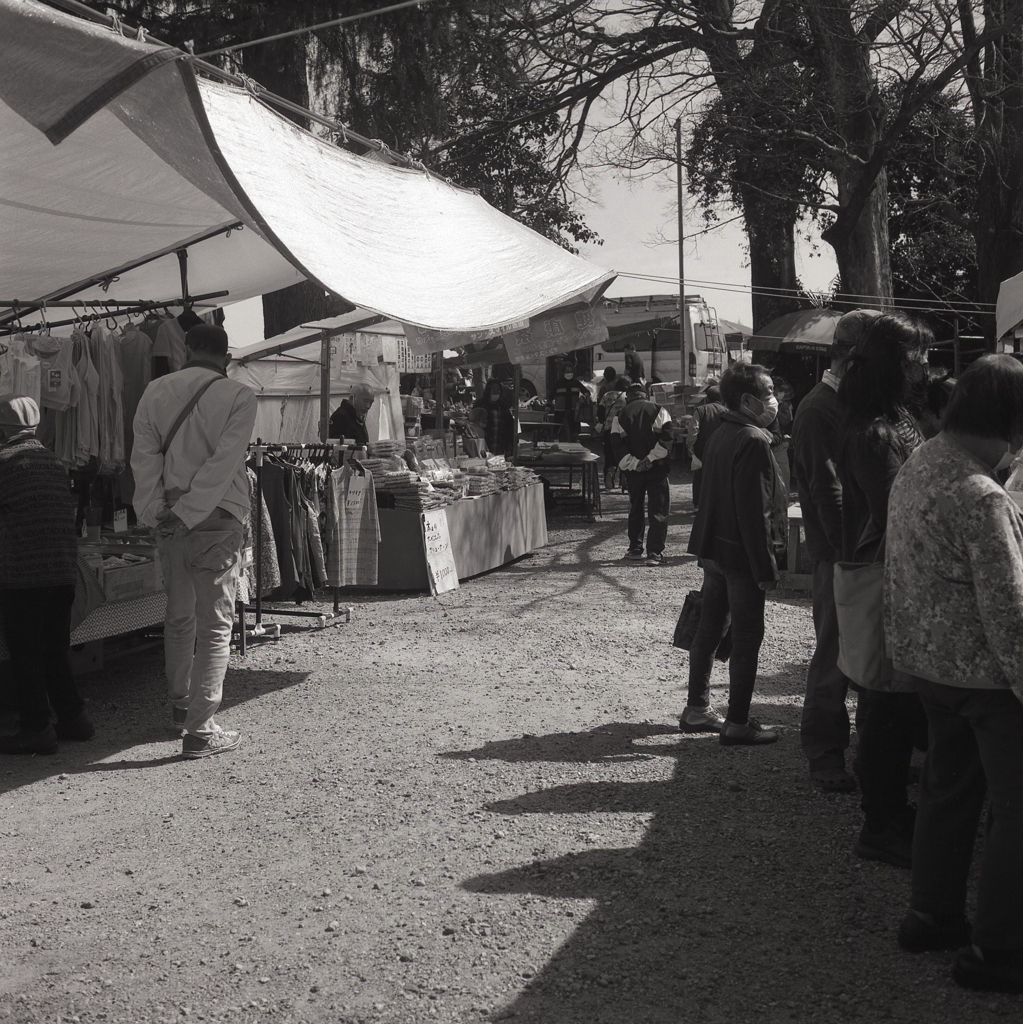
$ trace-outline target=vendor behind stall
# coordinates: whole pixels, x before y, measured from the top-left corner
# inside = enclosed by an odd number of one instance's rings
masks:
[[[562,375],[552,390],[551,395],[554,411],[554,422],[561,424],[560,438],[573,442],[577,440],[583,415],[591,402],[590,392],[585,383],[576,376],[574,364],[566,363],[562,369]]]
[[[486,384],[481,398],[475,403],[473,414],[483,413],[480,423],[485,433],[486,445],[490,452],[509,456],[514,454],[514,415],[510,398],[505,393],[500,382],[495,379],[489,379]],[[472,421],[477,422],[475,414]]]
[[[68,662],[72,612],[77,576],[77,552],[75,514],[67,474],[55,455],[34,437],[41,415],[33,398],[10,394],[0,397],[0,600],[5,638],[10,655],[12,680],[21,726],[15,735],[0,737],[0,754],[56,754],[59,739],[86,740],[96,731],[85,713]],[[51,705],[56,717],[56,727],[51,722]]]
[[[357,445],[364,446],[369,444],[369,436],[366,424],[366,418],[375,400],[375,394],[372,387],[363,383],[357,383],[352,387],[350,399],[344,399],[329,420],[329,437],[341,439],[353,439]]]

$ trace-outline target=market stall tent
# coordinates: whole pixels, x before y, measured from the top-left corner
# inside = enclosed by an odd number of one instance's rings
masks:
[[[399,390],[399,366],[405,341],[402,326],[391,320],[364,326],[350,314],[341,317],[324,319],[234,352],[227,375],[251,388],[257,394],[257,416],[252,438],[275,442],[315,440],[319,435],[322,400],[326,397],[332,413],[357,382],[370,385],[378,395],[366,419],[370,441],[404,438],[404,425]],[[325,330],[340,329],[329,339],[330,351],[327,393],[321,373],[321,339]]]
[[[1001,282],[996,307],[996,338],[1000,339],[1012,332],[1018,327],[1023,326],[1023,272],[1013,277]]]
[[[65,14],[34,0],[0,0],[0,134],[0,294],[28,304],[62,299],[167,300],[182,296],[180,249],[186,249],[189,294],[227,292],[230,303],[308,279],[361,307],[430,330],[480,330],[518,321],[583,295],[595,299],[614,277],[490,207],[482,198],[427,173],[354,155],[307,132],[270,108],[252,92],[200,76],[189,54]]]

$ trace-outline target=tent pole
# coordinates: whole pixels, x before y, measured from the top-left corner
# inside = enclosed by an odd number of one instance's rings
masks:
[[[436,356],[438,363],[438,385],[435,392],[436,415],[435,430],[435,435],[445,442],[444,419],[445,385],[444,354],[442,349]]]
[[[321,442],[327,442],[329,433],[330,403],[331,351],[331,337],[330,332],[325,330],[320,336],[321,344],[320,367],[320,414],[319,433]]]
[[[513,460],[517,456],[518,452],[520,425],[519,407],[522,375],[522,369],[520,363],[513,363],[513,450],[511,454]]]
[[[679,307],[679,332],[681,381],[684,386],[687,382],[686,347],[685,340],[685,323],[684,252],[683,242],[684,196],[682,154],[681,117],[675,121],[676,163],[677,179],[676,183],[677,201],[678,255]]]

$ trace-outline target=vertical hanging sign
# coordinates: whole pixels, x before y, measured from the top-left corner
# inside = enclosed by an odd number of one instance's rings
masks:
[[[458,588],[459,581],[451,547],[447,518],[444,509],[436,509],[420,513],[427,569],[431,592],[435,595]]]

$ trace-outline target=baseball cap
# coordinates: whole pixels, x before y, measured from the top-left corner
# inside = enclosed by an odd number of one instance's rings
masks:
[[[38,406],[34,400],[27,396],[10,393],[0,397],[0,426],[5,427],[23,429],[35,428],[40,423],[40,414]]]
[[[852,348],[858,344],[871,320],[881,314],[879,310],[868,308],[860,308],[844,314],[836,323],[834,333],[834,344],[841,348]]]

